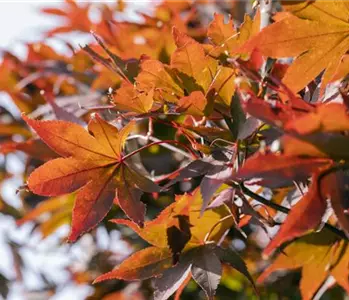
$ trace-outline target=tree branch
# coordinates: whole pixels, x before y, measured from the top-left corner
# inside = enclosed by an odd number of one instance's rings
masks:
[[[178,141],[174,140],[160,140],[153,142],[135,150],[132,152],[122,157],[121,161],[127,160],[127,159],[140,152],[143,151],[143,150],[155,145],[167,145],[166,148],[168,149],[169,144],[175,144],[180,146],[187,150],[191,155],[193,159],[198,159],[198,157],[194,151],[192,150],[186,145]],[[178,149],[176,148],[172,149],[171,150],[178,152]]]
[[[272,0],[260,0],[260,31],[261,31],[270,24],[270,22],[272,11]],[[267,76],[268,70],[268,65],[274,61],[274,59],[268,58],[267,59],[264,63],[261,69],[261,74],[263,79]]]
[[[159,139],[156,138],[152,136],[146,136],[138,134],[134,134],[136,135],[129,136],[127,139],[127,141],[137,139],[142,139],[146,141],[149,140],[153,142],[159,143],[159,145],[169,150],[180,154],[187,158],[192,159],[193,157],[193,155],[186,152],[178,148],[173,146],[168,143],[163,142]]]

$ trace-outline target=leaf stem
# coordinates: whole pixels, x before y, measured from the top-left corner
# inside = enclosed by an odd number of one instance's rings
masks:
[[[231,214],[229,215],[228,215],[224,217],[218,221],[212,226],[210,230],[206,235],[204,239],[204,243],[206,244],[207,243],[209,238],[213,232],[215,228],[226,220],[230,218],[233,218],[233,215]]]
[[[174,140],[159,140],[146,145],[142,147],[137,149],[130,153],[122,157],[121,161],[125,161],[125,160],[142,151],[144,151],[143,150],[155,145],[168,144],[175,144],[184,148],[185,149],[192,155],[193,159],[197,159],[199,158],[195,152],[186,145],[178,141]]]
[[[242,183],[238,185],[235,186],[243,191],[243,193],[252,198],[263,204],[276,210],[284,213],[287,214],[290,212],[290,209],[280,205],[272,202],[248,189]],[[325,223],[324,226],[326,228],[341,238],[341,239],[348,240],[348,239],[345,233],[341,230],[336,227],[335,227],[328,223]]]

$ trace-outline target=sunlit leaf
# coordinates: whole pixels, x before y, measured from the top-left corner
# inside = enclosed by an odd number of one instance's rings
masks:
[[[75,191],[79,189],[73,211],[71,233],[69,239],[74,242],[82,233],[94,227],[103,219],[110,209],[116,196],[115,188],[122,187],[118,193],[118,200],[127,215],[140,225],[143,225],[144,213],[144,205],[139,202],[139,198],[129,198],[125,193],[133,192],[134,183],[129,183],[129,187],[125,187],[125,166],[121,167],[122,149],[128,135],[134,127],[134,123],[130,123],[120,131],[97,115],[89,121],[88,127],[90,134],[77,124],[61,121],[36,121],[23,116],[27,122],[37,133],[47,145],[66,158],[59,158],[48,162],[37,169],[29,176],[28,183],[30,190],[37,194],[49,196],[56,196]],[[139,212],[133,205],[129,206],[127,201],[132,200],[143,207]]]
[[[342,56],[346,53],[349,47],[349,40],[347,36],[349,29],[348,20],[349,10],[346,1],[317,1],[313,2],[303,1],[283,1],[284,8],[292,13],[283,16],[273,24],[265,28],[256,36],[248,42],[244,49],[250,49],[257,47],[264,55],[275,58],[286,57],[296,57],[296,59],[287,71],[283,79],[284,83],[296,92],[302,89],[312,80],[324,70],[323,80],[322,84],[324,88],[334,74]]]
[[[316,230],[322,221],[322,217],[325,213],[327,206],[326,200],[319,194],[318,180],[318,176],[314,175],[312,179],[312,183],[309,188],[308,192],[293,206],[285,221],[281,226],[280,229],[275,236],[264,250],[264,255],[270,255],[272,251],[283,243],[305,234],[312,230]]]

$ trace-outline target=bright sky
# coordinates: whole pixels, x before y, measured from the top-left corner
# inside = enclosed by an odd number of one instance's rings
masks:
[[[40,7],[43,7],[44,3],[37,1],[20,1],[10,0],[8,1],[0,0],[0,22],[1,27],[0,36],[0,49],[8,49],[18,51],[23,51],[23,46],[20,45],[24,41],[33,41],[40,38],[37,32],[41,32],[46,28],[48,28],[54,25],[54,20],[38,13]],[[55,4],[47,4],[51,1],[46,1],[46,6],[53,5]]]
[[[33,41],[40,40],[45,29],[52,28],[60,19],[39,13],[40,8],[52,6],[54,7],[61,6],[64,2],[61,0],[48,0],[44,1],[40,0],[0,0],[0,49],[10,49],[19,54],[23,54],[24,52],[23,41]],[[149,0],[129,0],[129,5],[139,10],[149,7]],[[115,3],[116,0],[111,0],[107,1],[89,1],[88,2],[105,3]],[[78,2],[86,2],[88,1],[77,1]]]

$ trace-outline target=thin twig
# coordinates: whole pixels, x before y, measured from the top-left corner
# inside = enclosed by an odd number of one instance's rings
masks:
[[[267,206],[276,210],[284,213],[287,214],[290,212],[290,209],[275,203],[255,193],[249,189],[243,184],[240,184],[239,187],[242,191],[245,194],[250,197]]]
[[[302,197],[303,195],[304,197],[304,193],[299,184],[297,181],[293,181],[294,184],[296,188]]]
[[[180,154],[187,158],[192,159],[193,157],[192,155],[182,150],[167,143],[162,143],[158,145],[161,146],[169,150]],[[127,140],[140,139],[142,139],[146,141],[150,140],[150,141],[159,143],[161,140],[156,138],[152,136],[145,136],[137,134],[128,137]]]
[[[242,184],[238,185],[235,186],[240,189],[244,192],[243,193],[252,198],[263,204],[276,210],[284,213],[287,214],[290,212],[290,209],[270,201],[263,197],[255,193],[247,188]],[[349,240],[348,239],[345,233],[341,230],[335,227],[328,223],[325,223],[324,226],[326,228],[341,238],[345,240]]]
[[[230,218],[234,218],[232,214],[229,214],[218,221],[212,226],[210,230],[206,235],[204,239],[204,243],[207,243],[209,238],[213,232],[215,228],[226,220]]]
[[[154,142],[153,142],[142,147],[137,149],[134,151],[122,157],[122,161],[123,161],[144,150],[152,146],[158,145],[162,145],[166,144],[168,145],[172,143],[180,146],[187,150],[192,156],[189,157],[193,159],[198,159],[198,157],[194,151],[192,150],[186,145],[178,141],[172,140],[159,140]],[[177,152],[177,150],[179,149],[175,148]]]

